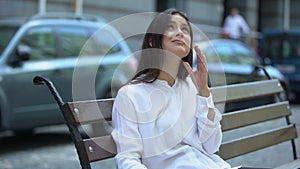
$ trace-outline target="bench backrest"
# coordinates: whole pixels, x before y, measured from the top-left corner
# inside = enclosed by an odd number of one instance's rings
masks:
[[[223,142],[218,153],[223,159],[228,159],[264,148],[276,144],[293,139],[297,137],[297,132],[295,126],[289,122],[288,118],[291,114],[289,103],[286,101],[281,101],[277,99],[275,102],[268,104],[224,113],[221,123],[223,132],[224,132],[270,120],[280,118],[286,118],[287,122],[286,125],[259,133],[252,134],[244,137]],[[213,95],[215,104],[222,109],[222,105],[232,102],[246,100],[250,98],[253,99],[264,96],[276,96],[282,92],[284,92],[278,80],[265,80],[263,81],[251,82],[226,86],[212,87],[211,91]],[[111,120],[111,113],[114,99],[106,99],[104,100],[70,102],[63,105],[63,111],[68,118],[68,122],[71,127],[74,128],[84,124],[96,123],[98,121],[103,122]],[[108,158],[114,157],[116,151],[115,144],[109,132],[108,134],[100,137],[94,137],[81,140],[79,135],[75,144],[83,168],[89,168],[89,164],[92,162]],[[78,133],[74,133],[75,137],[77,137]],[[294,156],[296,151],[294,146]],[[294,141],[291,145],[295,146]]]
[[[74,135],[73,141],[75,142],[77,153],[79,157],[82,168],[88,169],[92,167],[90,167],[90,163],[96,161],[113,157],[116,153],[115,144],[109,132],[105,134],[107,135],[96,137],[92,137],[84,139],[81,132],[80,127],[84,125],[98,123],[104,123],[111,120],[111,115],[114,99],[103,99],[101,100],[82,101],[74,102],[70,102],[66,103],[62,106],[63,112],[67,118],[69,127],[74,131],[70,133]]]
[[[280,143],[287,141],[291,141],[294,158],[296,158],[296,151],[295,144],[293,139],[297,138],[297,131],[295,125],[291,124],[289,117],[292,113],[290,106],[288,101],[282,101],[280,98],[280,94],[284,91],[279,81],[274,79],[275,80],[268,80],[246,83],[230,85],[225,89],[222,87],[214,87],[213,89],[215,104],[220,104],[226,102],[226,104],[234,102],[241,102],[250,98],[255,99],[268,96],[272,98],[273,102],[266,104],[224,113],[223,118],[221,122],[222,130],[224,134],[228,131],[241,128],[276,119],[285,118],[286,122],[285,124],[276,128],[268,129],[241,137],[224,142],[222,144],[218,153],[225,160],[235,157],[261,149]],[[227,90],[226,98],[217,98],[222,95],[217,92],[223,92],[222,90]]]

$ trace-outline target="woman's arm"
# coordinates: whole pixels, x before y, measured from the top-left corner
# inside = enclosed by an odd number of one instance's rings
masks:
[[[198,133],[199,138],[201,143],[206,151],[211,154],[216,152],[218,150],[221,143],[222,136],[220,124],[221,117],[222,117],[220,113],[214,106],[212,98],[208,84],[208,70],[207,65],[206,58],[204,54],[197,45],[195,46],[195,50],[198,58],[197,69],[194,71],[188,63],[186,62],[183,63],[189,74],[198,92],[196,105],[197,103],[196,113]]]
[[[211,94],[208,98],[197,96],[197,104],[196,113],[197,123],[198,133],[199,139],[202,144],[204,149],[210,154],[217,152],[221,144],[222,136],[220,121],[222,117],[222,116],[218,109],[214,108],[213,100],[212,99]]]
[[[117,154],[115,158],[118,168],[127,169],[146,169],[146,167],[142,164],[140,160],[143,149],[141,136],[138,129],[138,124],[136,112],[133,105],[128,97],[121,93],[116,97],[112,114],[112,120],[114,128],[113,133],[112,131],[112,136],[115,142],[117,149]]]

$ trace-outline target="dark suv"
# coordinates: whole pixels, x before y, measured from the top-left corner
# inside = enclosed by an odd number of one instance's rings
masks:
[[[259,50],[261,55],[267,63],[272,65],[280,70],[286,77],[289,81],[291,87],[292,97],[298,101],[300,100],[299,93],[300,95],[300,29],[291,29],[289,30],[270,30],[263,32],[263,36],[259,44]]]
[[[1,20],[0,25],[0,97],[0,130],[9,129],[17,131],[22,130],[30,131],[36,127],[64,123],[64,120],[53,98],[46,87],[34,86],[32,82],[33,77],[37,75],[42,75],[48,77],[55,83],[57,88],[62,95],[63,101],[71,101],[75,98],[76,100],[112,97],[111,92],[117,91],[133,74],[136,68],[136,62],[135,58],[131,57],[131,52],[128,46],[116,29],[108,25],[103,18],[85,15],[80,16],[71,14],[65,15],[66,14],[53,15],[49,14],[45,16],[34,16],[24,22],[8,20]]]

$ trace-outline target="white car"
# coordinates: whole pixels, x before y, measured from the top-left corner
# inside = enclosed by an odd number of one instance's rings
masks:
[[[111,97],[111,92],[115,92],[132,77],[137,66],[137,62],[135,58],[131,57],[131,51],[128,45],[122,38],[118,31],[114,28],[108,25],[104,19],[92,16],[64,15],[48,15],[29,18],[26,22],[0,20],[0,33],[1,37],[0,44],[0,130],[31,131],[36,127],[64,123],[63,117],[55,101],[47,88],[33,85],[33,77],[40,75],[50,78],[54,82],[64,101],[82,100]]]

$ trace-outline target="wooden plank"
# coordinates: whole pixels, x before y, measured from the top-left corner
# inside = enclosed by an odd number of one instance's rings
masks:
[[[218,153],[222,158],[226,160],[235,157],[248,153],[267,147],[283,142],[293,139],[297,137],[297,133],[296,129],[294,125],[290,125],[283,127],[264,132],[246,137],[229,141],[222,144]]]
[[[253,124],[278,118],[291,115],[291,112],[289,104],[287,101],[283,101],[285,102],[280,102],[262,106],[236,111],[229,113],[224,114],[222,119],[221,122],[222,130],[224,131],[231,130],[237,128],[242,127]]]
[[[282,165],[275,168],[273,169],[293,169],[300,168],[300,159],[296,159],[298,160],[294,160],[288,163]]]
[[[88,158],[90,162],[92,162],[100,160],[114,157],[117,152],[116,149],[115,143],[111,135],[105,135],[107,136],[103,136],[89,139],[85,139],[83,142],[84,146],[85,146],[85,150],[87,153]]]
[[[77,125],[81,125],[85,124],[92,123],[103,120],[111,120],[111,115],[114,99],[102,99],[100,100],[83,101],[73,102],[69,102],[64,105],[65,112],[70,114],[68,115],[72,117],[71,121]]]
[[[283,89],[278,79],[273,79],[271,80],[266,80],[251,82],[245,83],[235,84],[224,86],[222,86],[212,87],[211,90],[214,100],[215,103],[226,102],[231,102],[242,99],[247,99],[264,96],[275,94],[279,93],[283,91]]]

